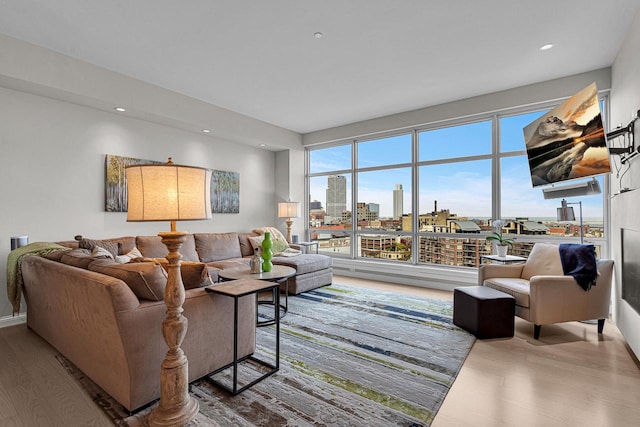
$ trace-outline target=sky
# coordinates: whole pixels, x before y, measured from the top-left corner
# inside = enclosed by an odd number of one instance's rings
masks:
[[[438,200],[438,210],[447,209],[461,217],[478,218],[491,218],[491,190],[492,186],[491,153],[491,121],[480,122],[418,133],[418,162],[431,162],[419,167],[419,213],[431,212],[434,207],[434,200]],[[526,217],[531,218],[555,218],[556,208],[560,206],[561,199],[544,199],[541,187],[533,188],[525,149],[523,128],[546,112],[545,111],[500,118],[500,151],[518,155],[501,157],[501,170],[502,218]],[[380,204],[380,217],[391,217],[393,213],[393,192],[396,184],[402,184],[404,191],[404,214],[409,213],[411,208],[411,167],[411,134],[357,143],[358,168],[363,168],[398,165],[405,166],[373,171],[358,172],[358,202]],[[311,173],[323,173],[333,171],[349,171],[351,167],[351,144],[311,152]],[[585,218],[602,218],[602,195],[566,199],[569,203],[581,201]],[[310,182],[310,201],[319,200],[326,208],[325,193],[328,184],[326,176],[312,178]],[[442,163],[441,161],[463,156],[484,156],[484,158]],[[351,173],[340,173],[347,176],[348,209],[351,201],[350,190],[353,180]],[[598,179],[603,189],[602,175]],[[574,182],[566,181],[558,185],[570,184]]]

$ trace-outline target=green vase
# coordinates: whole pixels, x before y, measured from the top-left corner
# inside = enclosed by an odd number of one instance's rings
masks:
[[[272,241],[270,232],[265,232],[264,237],[262,244],[262,256],[263,260],[262,269],[263,272],[270,272],[272,269],[272,264],[271,260],[273,255],[272,251],[272,247],[273,243]]]

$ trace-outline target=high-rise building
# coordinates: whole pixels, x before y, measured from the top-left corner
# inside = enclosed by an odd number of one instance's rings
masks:
[[[375,203],[368,203],[366,206],[368,210],[371,214],[371,218],[375,220],[379,219],[380,218],[379,214],[380,210],[380,208],[379,204]]]
[[[322,210],[322,204],[320,201],[314,200],[316,201],[311,201],[309,204],[309,210]]]
[[[402,184],[396,184],[393,193],[393,215],[394,219],[400,219],[403,215],[403,191]]]
[[[326,214],[331,217],[336,218],[342,218],[342,212],[347,209],[346,200],[347,202],[347,185],[345,176],[337,175],[328,176],[328,187],[326,191]]]

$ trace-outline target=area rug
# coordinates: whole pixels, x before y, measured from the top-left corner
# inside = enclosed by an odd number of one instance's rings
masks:
[[[192,425],[244,426],[429,426],[453,383],[474,341],[474,336],[452,324],[452,306],[450,302],[357,287],[334,285],[289,297],[288,312],[281,322],[280,371],[234,397],[203,379],[192,383],[190,393],[200,401],[200,413]],[[112,399],[63,358],[59,357],[60,361],[117,426],[143,426],[146,411],[130,416]],[[257,328],[257,352],[262,358],[274,357],[275,326]]]

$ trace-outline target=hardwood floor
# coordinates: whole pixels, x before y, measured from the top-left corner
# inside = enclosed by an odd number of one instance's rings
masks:
[[[595,325],[574,322],[543,327],[539,342],[532,338],[533,325],[516,317],[516,336],[511,339],[477,340],[433,423],[432,427],[465,426],[564,426],[640,426],[640,369],[614,324],[607,321],[603,336],[598,336]],[[57,426],[111,426],[110,422],[55,359],[55,350],[21,324],[0,329],[0,425],[32,427]],[[343,284],[368,287],[452,301],[451,292],[336,276],[334,282]]]
[[[29,330],[25,323],[0,329],[0,426],[7,427],[89,426],[114,426],[111,422],[67,373],[54,356],[58,353],[36,334]]]

